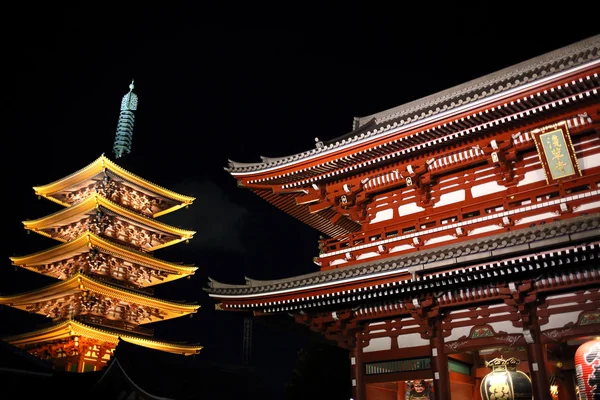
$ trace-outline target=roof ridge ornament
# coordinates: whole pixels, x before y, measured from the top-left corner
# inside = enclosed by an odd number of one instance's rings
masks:
[[[120,112],[113,148],[113,152],[116,159],[117,159],[131,152],[132,141],[134,121],[135,120],[134,111],[137,110],[138,96],[133,92],[134,86],[134,81],[133,78],[129,88],[129,92],[123,96],[121,103]]]

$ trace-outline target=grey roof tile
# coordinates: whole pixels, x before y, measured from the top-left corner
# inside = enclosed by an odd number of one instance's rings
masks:
[[[324,142],[322,146],[297,154],[280,157],[261,157],[263,162],[251,163],[228,160],[228,166],[224,169],[231,173],[253,172],[283,165],[328,151],[362,139],[380,135],[393,128],[488,98],[493,95],[551,76],[560,72],[600,58],[600,34],[583,40],[487,75],[402,105],[367,116],[355,118],[355,129],[340,137]]]

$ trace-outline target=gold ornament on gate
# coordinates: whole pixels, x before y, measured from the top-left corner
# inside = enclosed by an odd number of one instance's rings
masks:
[[[531,381],[527,374],[517,370],[517,366],[521,361],[513,357],[506,359],[502,358],[496,358],[486,363],[487,367],[491,368],[492,371],[485,376],[481,382],[480,391],[482,399],[487,400],[532,400],[532,388]]]

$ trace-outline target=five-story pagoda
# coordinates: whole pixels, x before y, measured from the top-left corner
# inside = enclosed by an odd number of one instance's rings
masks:
[[[37,195],[64,206],[62,210],[41,218],[22,222],[26,229],[58,241],[58,245],[29,255],[10,257],[13,265],[57,279],[56,283],[32,291],[0,297],[0,304],[47,317],[54,323],[40,329],[2,339],[41,358],[52,360],[55,368],[76,372],[99,370],[106,365],[120,340],[162,351],[185,355],[198,354],[202,347],[196,344],[166,342],[154,338],[152,330],[142,326],[149,323],[171,319],[195,313],[200,305],[154,298],[152,286],[192,275],[198,267],[165,261],[153,256],[154,251],[192,238],[195,232],[178,228],[159,222],[156,218],[192,203],[194,198],[171,191],[137,176],[103,154],[86,167],[52,183],[33,188]],[[123,97],[113,150],[116,160],[131,152],[133,128],[137,99],[132,81],[129,92]]]

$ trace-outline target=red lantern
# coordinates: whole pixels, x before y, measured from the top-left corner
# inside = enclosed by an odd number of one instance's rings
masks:
[[[581,345],[577,350],[575,354],[575,370],[580,400],[592,400],[600,398],[600,338],[596,338]]]

